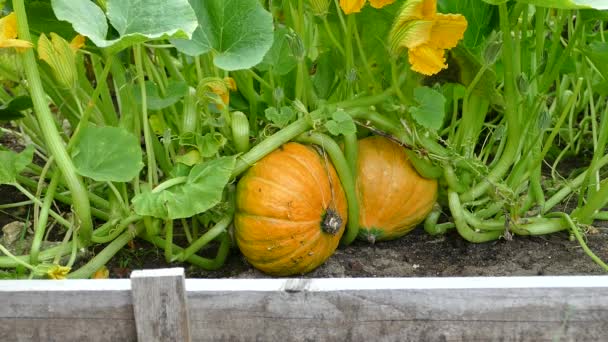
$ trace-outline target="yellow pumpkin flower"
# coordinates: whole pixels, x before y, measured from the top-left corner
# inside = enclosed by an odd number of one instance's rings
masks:
[[[436,12],[436,0],[408,0],[403,6],[394,24],[390,34],[390,49],[393,54],[397,54],[407,47],[408,57],[412,70],[425,75],[433,75],[447,67],[445,55],[446,50],[454,48],[463,37],[467,27],[467,21],[465,17],[459,14],[441,14]]]
[[[378,9],[391,4],[395,2],[395,0],[370,0],[370,5],[375,8]]]
[[[79,34],[72,39],[72,40],[69,45],[71,49],[75,52],[76,52],[84,46],[86,38],[83,36]]]
[[[104,265],[94,273],[91,277],[91,279],[108,279],[109,277],[109,271],[105,265]]]
[[[349,14],[356,13],[360,12],[362,8],[365,4],[366,0],[340,0],[340,6],[344,12],[344,13],[348,15]]]
[[[69,273],[71,269],[70,267],[57,265],[56,264],[51,266],[49,270],[47,272],[47,276],[51,279],[59,280],[66,279],[67,274]]]
[[[10,48],[15,47],[18,51],[22,51],[28,48],[32,48],[33,44],[28,41],[17,39],[17,22],[15,13],[11,12],[10,14],[0,19],[0,48]]]
[[[367,0],[340,0],[340,6],[345,14],[359,13],[364,6]],[[370,5],[375,8],[378,9],[391,4],[395,2],[395,0],[370,0]]]

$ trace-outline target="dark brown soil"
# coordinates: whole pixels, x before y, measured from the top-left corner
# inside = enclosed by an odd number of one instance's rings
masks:
[[[465,241],[454,232],[438,237],[429,236],[420,228],[401,239],[372,245],[359,241],[348,247],[339,248],[325,264],[303,277],[404,277],[493,276],[570,275],[604,274],[603,270],[588,257],[576,241],[570,241],[567,233],[560,233],[539,237],[516,237],[511,241],[502,240],[480,244],[472,244]],[[137,240],[134,249],[126,249],[120,252],[108,266],[114,277],[128,277],[130,269],[176,266],[186,267],[188,277],[207,278],[262,278],[269,277],[250,266],[235,248],[229,256],[224,267],[217,271],[206,271],[192,266],[175,264],[169,265],[164,262],[163,252],[155,249],[145,242]],[[608,228],[595,228],[587,237],[589,247],[604,260],[608,260]]]

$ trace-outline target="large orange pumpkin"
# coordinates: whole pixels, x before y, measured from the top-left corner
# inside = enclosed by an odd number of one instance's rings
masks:
[[[417,172],[411,164],[403,148],[398,144],[384,137],[372,136],[359,141],[358,145],[357,178],[356,186],[360,212],[359,219],[360,228],[359,237],[371,242],[395,239],[408,233],[430,213],[437,197],[437,181],[423,178]]]
[[[309,272],[323,263],[333,254],[343,233],[347,217],[347,208],[346,199],[339,179],[331,163],[326,156],[320,155],[314,148],[296,143],[287,143],[262,159],[250,168],[238,183],[236,193],[235,235],[238,246],[242,253],[253,266],[268,274],[284,276]]]

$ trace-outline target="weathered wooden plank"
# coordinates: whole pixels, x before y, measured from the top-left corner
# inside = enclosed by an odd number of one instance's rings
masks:
[[[608,276],[587,277],[429,278],[335,279],[246,279],[186,280],[192,341],[486,341],[603,341],[608,334]],[[129,280],[83,280],[79,281],[0,281],[0,341],[135,341],[137,337]],[[148,295],[143,309],[154,311],[151,301],[161,295]],[[177,314],[166,310],[167,315]]]
[[[255,280],[190,280],[188,290],[193,341],[451,341],[602,341],[608,334],[608,277],[581,277],[573,280],[561,277],[541,278],[489,278],[397,279],[342,279],[264,280],[261,287]]]
[[[130,284],[128,280],[70,280],[68,281],[0,281],[0,341],[6,342],[19,341],[101,341],[136,341],[135,325],[131,303]]]
[[[185,277],[183,268],[174,268],[172,269],[165,269],[134,271],[131,276],[132,297],[138,340],[149,342],[163,342],[167,341],[178,342],[190,342],[189,318],[185,289]]]

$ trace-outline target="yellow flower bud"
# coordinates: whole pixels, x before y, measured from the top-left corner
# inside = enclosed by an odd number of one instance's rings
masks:
[[[316,16],[325,16],[328,12],[328,11],[330,4],[330,0],[308,0],[312,13]]]
[[[85,42],[78,37],[73,40],[71,44],[55,33],[50,33],[51,38],[50,42],[45,34],[41,35],[38,41],[38,52],[39,58],[47,63],[50,67],[56,80],[65,88],[72,88],[76,86],[78,76],[76,66],[76,56],[77,46]]]

